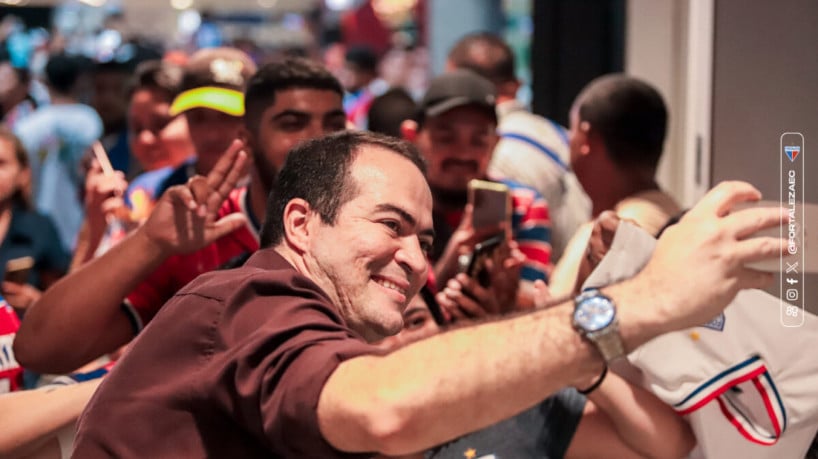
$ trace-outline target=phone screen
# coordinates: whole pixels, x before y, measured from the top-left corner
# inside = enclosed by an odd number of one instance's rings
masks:
[[[474,206],[472,221],[474,228],[478,230],[486,228],[496,227],[500,224],[509,220],[510,216],[510,197],[508,187],[504,184],[479,180],[472,180],[469,184],[469,200]]]

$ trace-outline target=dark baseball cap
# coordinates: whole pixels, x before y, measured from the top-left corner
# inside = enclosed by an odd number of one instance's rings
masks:
[[[244,92],[246,88],[247,82],[256,71],[256,66],[252,60],[246,53],[234,48],[219,47],[203,49],[193,54],[185,65],[181,86],[182,91],[174,100],[169,111],[173,116],[194,108],[207,108],[217,110],[233,116],[244,116]]]
[[[461,69],[443,74],[433,79],[420,104],[419,111],[420,118],[437,116],[450,110],[461,106],[472,105],[483,109],[496,119],[495,105],[496,101],[496,93],[495,86],[488,80],[469,70]]]

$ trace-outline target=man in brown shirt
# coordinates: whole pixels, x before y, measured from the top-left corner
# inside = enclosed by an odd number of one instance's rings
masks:
[[[359,132],[345,132],[304,143],[289,154],[269,203],[259,251],[241,268],[202,275],[179,292],[156,316],[100,388],[82,417],[74,457],[262,457],[324,458],[376,452],[397,455],[423,450],[520,413],[567,384],[586,387],[604,368],[597,343],[570,325],[574,306],[567,302],[523,315],[467,326],[422,340],[385,355],[367,343],[397,333],[402,327],[402,311],[424,283],[428,269],[425,253],[432,243],[432,199],[417,152],[404,142]],[[759,193],[747,184],[733,182],[719,186],[662,237],[649,265],[634,279],[603,289],[618,321],[613,332],[626,352],[659,334],[705,322],[723,308],[740,289],[765,285],[773,277],[742,267],[745,261],[776,256],[785,248],[780,239],[743,239],[758,227],[779,224],[782,212],[755,208],[724,216],[735,202],[758,199]],[[197,209],[196,193],[191,192],[183,208]],[[694,255],[700,268],[694,273],[677,267],[692,264]]]

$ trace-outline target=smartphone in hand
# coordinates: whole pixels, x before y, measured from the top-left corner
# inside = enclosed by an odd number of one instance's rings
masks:
[[[30,272],[34,265],[34,259],[29,256],[9,260],[6,264],[4,277],[4,281],[20,284],[27,284]]]
[[[469,182],[468,189],[468,200],[473,206],[472,224],[476,231],[478,231],[489,228],[494,228],[505,222],[510,222],[511,214],[511,200],[508,186],[504,184],[488,181],[474,179]]]
[[[485,269],[485,261],[492,256],[505,240],[505,234],[498,234],[475,245],[474,249],[470,254],[462,255],[459,259],[459,271],[477,280],[480,285],[484,287],[488,287],[490,283],[488,273]]]

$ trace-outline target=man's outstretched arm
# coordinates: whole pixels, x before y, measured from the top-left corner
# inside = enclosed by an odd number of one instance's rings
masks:
[[[243,216],[235,213],[216,221],[219,206],[244,174],[247,157],[241,142],[235,141],[207,177],[194,177],[187,184],[170,188],[158,202],[146,223],[108,252],[65,277],[45,292],[39,300],[29,308],[14,341],[15,356],[22,366],[38,372],[55,373],[70,372],[91,360],[116,349],[133,338],[133,328],[120,306],[127,295],[172,255],[195,251],[244,224]]]
[[[329,443],[343,451],[377,451],[395,455],[426,449],[503,420],[539,402],[559,388],[587,382],[602,370],[602,362],[596,350],[571,327],[572,303],[565,303],[545,310],[450,331],[413,344],[383,357],[370,356],[354,358],[342,363],[324,384],[317,410],[320,429]],[[784,241],[776,238],[747,238],[760,229],[780,224],[785,214],[779,209],[756,209],[729,214],[735,202],[760,199],[758,191],[746,184],[731,182],[716,187],[675,226],[669,229],[660,240],[650,262],[637,277],[602,290],[617,304],[621,336],[628,351],[663,333],[704,323],[722,310],[741,289],[764,287],[773,276],[744,267],[744,263],[779,256],[785,248]]]

